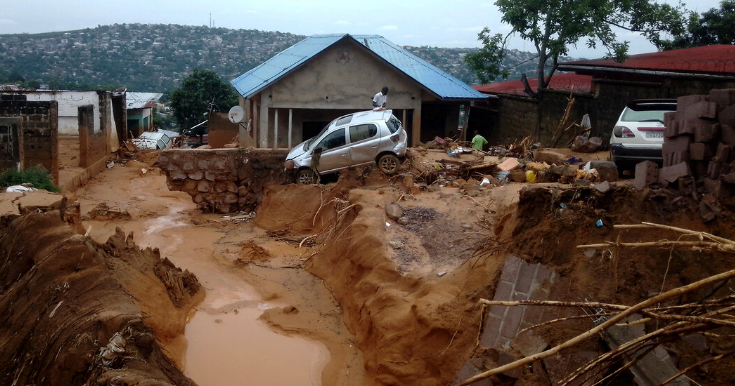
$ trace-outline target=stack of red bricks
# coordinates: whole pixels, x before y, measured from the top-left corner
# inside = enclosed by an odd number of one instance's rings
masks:
[[[698,186],[703,187],[705,192],[719,198],[731,196],[735,182],[735,89],[714,89],[707,95],[693,95],[678,97],[677,102],[677,111],[665,114],[664,125],[663,166],[656,174],[656,165],[649,162],[637,164],[635,185],[640,188],[655,181],[666,186],[675,182],[684,194],[696,190]]]

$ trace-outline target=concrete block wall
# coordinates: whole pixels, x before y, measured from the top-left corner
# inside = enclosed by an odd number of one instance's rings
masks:
[[[293,181],[293,174],[284,172],[283,166],[288,150],[229,148],[227,149],[171,149],[162,151],[156,164],[166,173],[169,190],[187,192],[202,211],[226,214],[241,211],[253,211],[261,202],[264,191],[268,186],[285,184]]]
[[[556,273],[539,264],[530,264],[515,256],[509,255],[506,259],[499,283],[495,292],[494,301],[544,300],[548,298],[551,286],[557,277]],[[491,306],[487,316],[481,339],[481,346],[487,348],[506,348],[510,347],[518,332],[523,329],[543,322],[547,320],[544,315],[545,307],[535,306],[516,306],[512,307],[500,306]]]
[[[0,101],[0,118],[19,118],[19,160],[22,171],[30,167],[39,165],[48,170],[55,184],[59,182],[59,169],[57,153],[58,145],[58,105],[56,101],[40,102],[19,100],[15,99],[11,100],[4,98]]]
[[[530,98],[510,97],[501,97],[499,104],[499,126],[502,130],[498,134],[499,143],[505,143],[519,141],[529,135],[535,135],[538,127],[539,101]]]

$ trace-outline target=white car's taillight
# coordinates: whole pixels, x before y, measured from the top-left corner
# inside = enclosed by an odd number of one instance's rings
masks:
[[[623,126],[615,126],[613,129],[613,135],[618,138],[635,138],[635,134],[627,127]]]

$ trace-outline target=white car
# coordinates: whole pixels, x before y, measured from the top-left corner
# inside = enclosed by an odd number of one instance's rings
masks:
[[[296,169],[296,179],[298,183],[308,184],[316,182],[314,169],[321,175],[334,172],[351,167],[375,163],[382,172],[389,175],[395,173],[400,164],[399,158],[405,155],[407,148],[407,135],[400,121],[392,114],[392,110],[371,110],[344,115],[330,122],[319,134],[294,147],[288,154],[285,165],[285,169]],[[315,154],[319,155],[316,165],[311,164]]]
[[[610,143],[612,161],[617,165],[619,171],[634,168],[637,163],[648,160],[661,164],[663,159],[662,154],[662,147],[664,140],[664,113],[676,111],[677,103],[676,99],[647,99],[630,101],[623,110],[612,131]]]

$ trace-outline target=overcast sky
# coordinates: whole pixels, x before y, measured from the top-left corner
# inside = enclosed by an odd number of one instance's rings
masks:
[[[473,0],[337,0],[175,0],[119,0],[115,1],[93,0],[0,0],[0,34],[33,33],[74,30],[118,23],[209,25],[211,17],[215,26],[236,29],[252,29],[287,32],[302,35],[333,33],[368,34],[382,35],[398,45],[452,47],[478,47],[477,34],[486,25],[494,32],[507,33],[511,27],[500,23],[500,14],[493,1]],[[638,36],[622,33],[618,39],[631,41],[631,54],[655,51],[654,47]],[[719,0],[690,0],[691,4],[686,7],[701,13],[719,5]],[[603,50],[588,50],[583,43],[571,52],[572,57],[596,58],[605,55]],[[510,47],[526,51],[534,51],[533,45],[517,38],[511,41]]]

